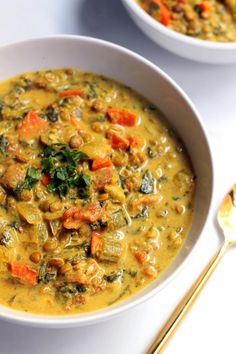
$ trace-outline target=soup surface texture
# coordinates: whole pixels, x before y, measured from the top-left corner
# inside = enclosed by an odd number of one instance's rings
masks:
[[[221,0],[223,1],[211,0],[202,1],[196,0],[137,0],[140,5],[148,14],[161,23],[169,28],[186,35],[200,39],[222,42],[236,42],[236,0]]]
[[[54,314],[82,313],[111,305],[136,293],[157,277],[173,260],[185,240],[192,219],[194,191],[194,177],[190,162],[181,143],[163,120],[156,107],[131,89],[105,77],[73,69],[58,69],[23,74],[0,84],[0,288],[0,303],[15,309],[35,313]]]

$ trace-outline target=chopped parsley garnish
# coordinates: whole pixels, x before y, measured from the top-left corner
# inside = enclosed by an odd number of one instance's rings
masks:
[[[27,171],[26,176],[24,181],[18,188],[19,191],[26,189],[31,190],[34,185],[39,181],[40,177],[40,171],[37,169],[30,167],[29,167]]]
[[[86,154],[80,151],[76,151],[69,148],[68,145],[58,144],[54,144],[49,147],[45,148],[40,155],[42,158],[43,173],[49,173],[51,178],[49,183],[47,187],[50,193],[51,192],[57,193],[61,196],[65,196],[68,192],[72,188],[78,187],[78,194],[80,198],[85,199],[89,198],[89,189],[91,185],[91,181],[89,176],[83,173],[78,174],[76,170],[77,164],[80,160],[87,158]]]
[[[78,192],[79,196],[83,199],[88,199],[89,197],[89,189],[91,185],[91,180],[89,176],[85,174],[81,173],[78,178],[76,182],[76,186],[78,186]]]

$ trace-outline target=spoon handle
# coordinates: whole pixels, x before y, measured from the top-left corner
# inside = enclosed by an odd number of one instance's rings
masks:
[[[145,354],[157,354],[161,353],[180,323],[184,318],[195,301],[197,297],[205,285],[221,259],[230,244],[225,240],[220,247],[211,260],[202,272],[196,281],[188,291],[170,316],[166,323],[163,327],[159,333],[151,346]]]

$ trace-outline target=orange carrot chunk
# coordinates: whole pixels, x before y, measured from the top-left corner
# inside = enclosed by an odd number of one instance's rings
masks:
[[[92,202],[84,209],[82,209],[78,207],[74,207],[70,208],[64,212],[63,217],[62,215],[63,226],[68,229],[72,228],[76,228],[80,226],[80,222],[83,221],[92,223],[97,221],[101,219],[103,215],[103,210],[100,205],[99,202],[95,201],[97,202]]]
[[[131,147],[135,148],[136,147],[140,147],[138,146],[142,145],[142,143],[140,139],[134,136],[130,136],[129,138],[128,136],[128,140],[129,142]]]
[[[143,269],[142,273],[148,277],[148,278],[152,278],[152,279],[156,277],[157,276],[157,272],[155,268],[153,267],[155,266],[151,266],[151,265]]]
[[[162,6],[160,8],[160,21],[163,25],[168,26],[171,20],[171,13],[167,7],[166,6],[166,5],[162,3]]]
[[[80,90],[68,90],[66,91],[60,92],[59,95],[61,98],[76,96],[82,96],[83,94],[84,93]]]
[[[125,126],[133,126],[136,124],[137,120],[136,115],[126,110],[120,109],[109,108],[107,111],[107,114],[109,118],[112,123],[119,124]]]
[[[142,264],[146,261],[147,257],[147,253],[144,251],[138,251],[134,253],[134,255],[135,257],[138,262],[138,263]]]
[[[37,115],[34,111],[30,111],[25,117],[18,127],[18,131],[19,139],[25,141],[34,139],[39,137],[42,133],[44,131],[48,128],[49,124],[43,119]]]
[[[74,214],[80,210],[80,208],[76,207],[72,207],[68,209],[64,212],[64,213],[62,217],[62,221],[69,219],[67,218],[72,218]]]
[[[112,166],[112,162],[110,158],[107,156],[103,158],[95,158],[92,163],[92,169],[93,171],[103,168],[107,167],[111,167]]]
[[[45,174],[43,174],[40,179],[41,183],[45,186],[47,186],[50,182],[51,178],[49,174],[47,173]]]
[[[171,12],[170,11],[164,2],[165,1],[159,0],[149,0],[143,3],[145,4],[141,6],[146,10],[144,11],[148,11],[149,6],[148,5],[152,3],[157,5],[158,9],[160,9],[156,12],[156,16],[153,17],[155,18],[163,24],[163,25],[168,26],[171,20],[172,16]]]
[[[126,139],[119,136],[115,134],[114,133],[111,137],[111,141],[110,142],[113,149],[117,149],[126,150],[128,149],[130,145],[129,140]]]
[[[211,12],[212,9],[210,5],[206,2],[203,2],[199,4],[199,9],[200,7],[201,12],[205,12],[206,11]]]
[[[92,223],[97,221],[101,219],[103,215],[104,210],[101,207],[98,201],[97,201],[89,204],[86,209],[81,210],[78,216],[79,219],[83,221],[91,222]]]
[[[37,283],[37,272],[29,268],[27,264],[24,262],[11,262],[10,265],[11,276],[18,278],[23,282],[30,285],[36,285]]]
[[[99,250],[100,250],[102,245],[102,241],[100,233],[93,231],[92,234],[90,245],[91,255],[96,255]]]
[[[105,190],[104,189],[105,185],[110,183],[112,179],[112,172],[110,168],[103,168],[96,171],[95,177],[93,181],[94,188],[99,191]]]

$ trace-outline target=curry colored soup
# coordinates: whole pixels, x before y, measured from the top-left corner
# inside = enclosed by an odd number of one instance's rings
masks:
[[[185,240],[192,219],[194,190],[194,177],[188,157],[181,143],[163,120],[156,107],[131,89],[105,77],[72,69],[63,69],[22,74],[0,84],[0,288],[0,304],[20,310],[35,313],[52,314],[80,313],[106,307],[135,294],[160,275],[169,265],[178,252]]]
[[[148,14],[161,23],[169,28],[186,35],[201,39],[220,42],[236,42],[236,0],[224,0],[220,1],[214,0],[205,0],[201,1],[197,0],[133,0],[138,2],[141,6]]]

